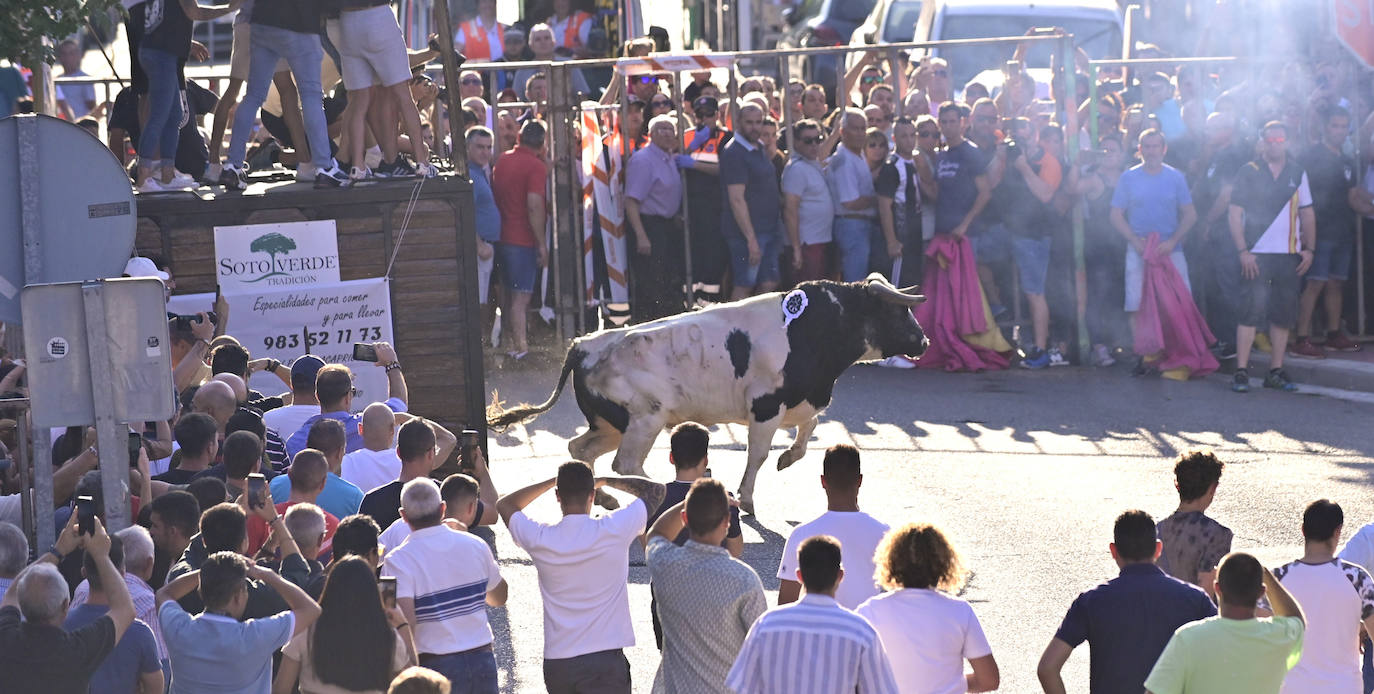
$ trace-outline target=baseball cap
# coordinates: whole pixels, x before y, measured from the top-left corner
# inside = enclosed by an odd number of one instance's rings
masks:
[[[291,378],[293,387],[304,387],[308,384],[313,385],[319,370],[325,366],[324,360],[314,355],[307,354],[295,359],[291,366]]]
[[[122,275],[133,278],[146,277],[152,277],[165,281],[169,279],[170,275],[158,269],[152,260],[148,258],[139,256],[134,256],[127,262]]]
[[[693,111],[707,110],[714,112],[718,110],[719,106],[717,98],[709,96],[701,96],[692,102]]]

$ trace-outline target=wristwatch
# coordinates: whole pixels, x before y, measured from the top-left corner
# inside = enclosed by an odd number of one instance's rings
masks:
[[[274,373],[281,366],[281,362],[275,359],[269,358],[265,370],[269,373]]]
[[[385,372],[390,373],[391,371],[400,369],[401,365],[399,361],[394,361],[385,366],[384,369]]]

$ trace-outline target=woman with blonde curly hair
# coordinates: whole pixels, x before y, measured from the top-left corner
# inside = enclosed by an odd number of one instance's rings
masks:
[[[875,551],[876,581],[889,591],[865,601],[856,611],[875,627],[883,640],[901,694],[954,694],[991,691],[999,688],[999,670],[980,624],[969,603],[951,594],[962,587],[966,575],[958,553],[942,530],[935,525],[914,523],[890,530]],[[973,672],[965,674],[964,661],[970,662]]]

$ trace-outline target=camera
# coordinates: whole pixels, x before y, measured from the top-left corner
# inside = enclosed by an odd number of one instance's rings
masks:
[[[193,323],[198,324],[202,322],[202,317],[198,314],[191,315],[181,314],[171,314],[171,319],[174,323],[174,328],[179,331],[186,331],[190,330]],[[218,324],[218,316],[216,311],[209,311],[204,315],[213,324]]]
[[[1008,138],[1003,141],[1006,149],[1007,159],[1008,163],[1013,162],[1024,153],[1017,142],[1014,139]]]

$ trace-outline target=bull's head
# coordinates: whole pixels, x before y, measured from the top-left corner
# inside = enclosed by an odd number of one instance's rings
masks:
[[[910,309],[926,300],[917,287],[898,289],[877,273],[872,273],[863,283],[874,308],[871,318],[871,334],[876,340],[871,346],[883,356],[905,355],[919,358],[925,351],[929,342]]]

